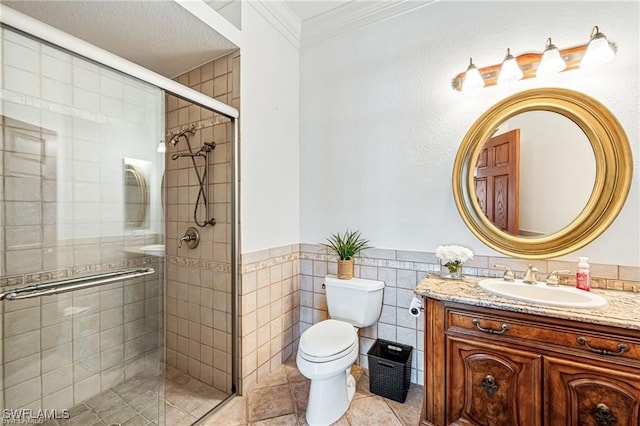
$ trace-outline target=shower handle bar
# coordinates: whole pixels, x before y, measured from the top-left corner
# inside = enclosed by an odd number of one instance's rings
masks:
[[[206,156],[200,152],[195,152],[197,153],[178,153],[172,154],[171,159],[173,160],[177,160],[178,158],[187,157],[191,157],[191,158],[195,157]]]
[[[134,269],[126,269],[118,271],[60,280],[42,284],[32,285],[0,293],[0,300],[17,300],[33,298],[95,287],[119,281],[131,279],[152,274],[156,271],[152,268],[138,268]]]
[[[211,219],[212,217],[210,213],[210,198],[209,200],[210,195],[209,182],[211,178],[209,174],[210,168],[209,164],[210,156],[209,157],[210,150],[207,150],[205,154],[205,173],[206,177],[205,182],[205,190],[206,194],[205,199],[205,226],[208,224],[215,225],[215,221],[211,224]]]

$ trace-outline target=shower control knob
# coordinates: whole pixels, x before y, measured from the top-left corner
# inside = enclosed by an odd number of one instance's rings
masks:
[[[197,247],[199,243],[200,238],[198,230],[190,226],[186,231],[184,236],[180,240],[178,244],[178,248],[182,247],[183,242],[185,242],[188,248],[193,249]]]

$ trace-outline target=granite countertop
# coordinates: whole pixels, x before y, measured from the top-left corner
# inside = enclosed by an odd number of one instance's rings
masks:
[[[531,304],[526,302],[504,298],[487,292],[478,286],[481,277],[466,277],[462,280],[451,280],[429,275],[419,283],[414,292],[419,295],[442,301],[447,301],[471,305],[566,319],[590,323],[640,330],[640,294],[631,292],[595,289],[591,291],[607,299],[609,305],[599,308],[570,308]]]

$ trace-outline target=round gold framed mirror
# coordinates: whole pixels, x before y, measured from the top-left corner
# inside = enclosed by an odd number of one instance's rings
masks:
[[[471,231],[488,246],[506,255],[529,259],[542,259],[560,256],[572,252],[594,240],[613,222],[623,206],[630,188],[633,168],[631,150],[626,134],[614,115],[603,105],[591,97],[571,90],[555,88],[544,88],[525,91],[514,95],[494,105],[477,120],[466,134],[458,150],[453,171],[453,188],[455,201],[462,218]],[[576,208],[574,204],[568,217],[560,219],[565,226],[541,233],[525,231],[519,227],[517,214],[507,213],[509,209],[519,210],[519,181],[510,175],[502,175],[501,169],[485,175],[484,167],[488,164],[501,166],[508,163],[518,178],[521,163],[530,166],[531,158],[520,158],[518,143],[504,144],[505,133],[503,128],[532,112],[545,112],[561,116],[578,127],[585,138],[586,154],[575,155],[575,160],[588,164],[582,173],[588,189]],[[549,160],[560,155],[546,144],[547,158],[544,163],[535,167],[535,174],[542,176],[570,166],[571,157],[555,162]],[[563,203],[572,204],[570,193],[560,191],[553,196],[538,195],[534,198],[536,207],[549,210]],[[544,191],[550,191],[554,185],[543,183]],[[522,129],[511,129],[518,139]],[[563,139],[552,143],[563,144]]]

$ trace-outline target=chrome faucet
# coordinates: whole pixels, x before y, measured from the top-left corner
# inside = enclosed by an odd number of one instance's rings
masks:
[[[537,281],[538,269],[530,264],[529,263],[528,268],[528,269],[525,273],[523,278],[523,282],[529,284],[536,284]]]

